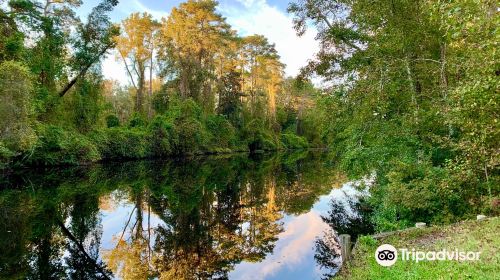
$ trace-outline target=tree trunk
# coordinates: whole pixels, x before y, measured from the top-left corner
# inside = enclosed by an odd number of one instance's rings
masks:
[[[99,60],[101,56],[105,54],[110,46],[108,46],[102,50],[97,56],[81,69],[77,76],[72,79],[59,93],[59,96],[62,97],[72,88],[81,77],[83,77],[93,64]]]
[[[153,52],[151,52],[150,63],[149,83],[149,87],[148,98],[149,99],[148,106],[148,118],[151,119],[152,117],[152,98],[153,88],[152,90],[153,84]]]
[[[144,96],[145,76],[145,67],[144,62],[138,62],[138,72],[139,70],[138,77],[138,84],[136,100],[136,110],[138,113],[142,113],[143,111]]]

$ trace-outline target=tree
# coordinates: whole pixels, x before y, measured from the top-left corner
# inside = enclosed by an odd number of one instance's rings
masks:
[[[41,113],[40,117],[44,118],[46,114],[55,104],[57,100],[57,93],[58,81],[65,80],[65,74],[64,69],[67,64],[68,51],[66,47],[70,42],[69,29],[76,21],[75,15],[72,9],[78,7],[82,2],[71,0],[55,1],[38,1],[19,0],[15,1],[9,1],[10,13],[12,18],[21,26],[32,33],[26,32],[26,39],[34,42],[33,46],[27,48],[26,52],[28,59],[25,60],[33,73],[37,78],[35,86],[36,96],[39,105],[36,110]]]
[[[223,74],[219,81],[219,86],[218,88],[219,96],[218,113],[224,115],[236,125],[238,124],[238,120],[240,117],[239,113],[241,110],[241,74],[234,69],[230,71]]]
[[[119,30],[118,27],[111,23],[107,13],[111,11],[118,4],[118,0],[104,0],[99,5],[93,8],[89,16],[86,24],[78,24],[77,28],[79,36],[74,41],[74,45],[73,46],[76,51],[71,61],[71,65],[76,74],[76,76],[67,83],[59,92],[60,97],[64,96],[78,80],[85,76],[89,69],[98,62],[106,53],[109,50],[115,46],[113,39],[117,34]]]
[[[146,77],[146,69],[149,65],[150,73],[149,100],[151,103],[152,95],[152,89],[153,57],[156,45],[155,40],[158,23],[152,19],[151,15],[147,13],[140,14],[134,13],[122,22],[123,34],[116,38],[118,52],[123,60],[128,74],[133,86],[136,90],[136,97],[135,110],[141,114],[144,109],[144,96]],[[150,106],[148,106],[148,115],[151,116]]]
[[[160,58],[164,64],[164,71],[172,77],[177,80],[179,91],[182,98],[192,98],[197,101],[204,103],[204,108],[214,110],[214,97],[212,91],[216,70],[216,59],[221,56],[234,36],[234,33],[221,15],[215,11],[217,2],[210,0],[190,0],[174,8],[168,18],[163,20],[160,39]]]
[[[275,48],[274,44],[270,44],[265,36],[259,35],[254,35],[243,38],[240,54],[241,58],[241,68],[243,79],[243,91],[250,96],[250,103],[252,114],[265,114],[265,112],[255,112],[257,105],[260,101],[264,96],[267,104],[267,114],[270,120],[275,120],[276,106],[276,95],[280,91],[284,73],[284,66],[279,60],[279,56]]]
[[[0,62],[6,60],[20,59],[21,53],[24,49],[23,42],[24,44],[24,38],[23,33],[18,30],[18,27],[14,19],[10,16],[0,7]]]
[[[459,132],[460,138],[450,136],[449,140],[452,147],[460,152],[462,156],[456,160],[453,166],[461,170],[460,174],[463,179],[467,177],[467,170],[472,170],[488,184],[488,196],[492,195],[491,187],[495,184],[494,174],[499,172],[500,160],[498,156],[500,152],[500,123],[500,119],[499,70],[498,37],[497,33],[498,29],[499,19],[496,15],[499,5],[493,1],[464,1],[459,3],[434,3],[435,14],[443,24],[442,28],[447,31],[447,52],[446,69],[459,78],[455,87],[445,90],[449,97],[449,109],[447,108],[448,123],[451,129]],[[445,16],[442,11],[449,11]],[[470,36],[471,32],[475,36]]]
[[[97,73],[86,74],[86,77],[77,82],[73,96],[71,96],[70,106],[72,109],[73,117],[75,126],[80,132],[85,133],[90,131],[98,125],[101,117],[103,94],[103,84],[101,75]]]
[[[433,1],[370,1],[366,0],[346,1],[302,0],[288,6],[294,15],[296,31],[300,36],[311,23],[317,27],[321,48],[314,62],[304,69],[304,73],[317,74],[333,82],[333,87],[320,99],[325,114],[331,116],[326,123],[326,137],[340,159],[340,164],[353,175],[361,175],[376,170],[381,192],[373,200],[378,227],[388,230],[419,219],[441,222],[459,218],[479,206],[486,195],[491,197],[498,193],[492,186],[498,181],[498,156],[498,76],[496,22],[497,4],[487,0],[451,2]],[[393,209],[394,213],[388,214],[388,209]]]
[[[85,76],[90,67],[99,61],[109,48],[114,47],[110,39],[117,30],[111,24],[107,13],[117,5],[118,0],[104,0],[91,11],[86,24],[82,24],[75,14],[74,9],[81,5],[81,1],[75,0],[52,1],[48,0],[43,2],[22,0],[9,1],[12,18],[25,28],[32,32],[25,35],[29,40],[34,42],[34,46],[27,49],[27,57],[26,61],[34,74],[38,77],[36,87],[39,113],[47,113],[57,102],[58,98],[64,96],[76,83],[80,79]],[[72,27],[78,31],[75,37],[71,38]],[[68,81],[68,76],[74,73],[74,77]],[[70,49],[74,50],[73,54],[69,53]],[[66,73],[69,68],[71,73]]]
[[[310,23],[314,25],[318,31],[316,37],[320,44],[320,50],[317,55],[315,60],[312,60],[304,70],[303,75],[312,72],[316,72],[328,79],[333,79],[335,75],[345,75],[350,73],[349,60],[357,58],[356,53],[362,52],[364,45],[369,38],[362,28],[365,25],[357,25],[352,16],[354,12],[353,8],[358,6],[364,1],[326,0],[300,0],[295,2],[290,3],[288,7],[288,12],[295,15],[293,22],[298,35],[300,36],[304,35]]]

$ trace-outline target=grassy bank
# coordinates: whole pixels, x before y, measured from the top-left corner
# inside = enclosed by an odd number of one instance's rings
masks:
[[[500,279],[500,240],[498,236],[500,229],[500,218],[498,217],[482,221],[467,221],[451,225],[409,230],[396,233],[376,240],[371,237],[361,237],[356,247],[355,252],[351,261],[341,273],[338,278],[343,279],[473,279]],[[437,251],[445,249],[450,251],[456,248],[462,251],[481,251],[480,260],[476,262],[468,261],[461,262],[457,261],[423,261],[419,262],[398,260],[395,265],[387,268],[379,265],[375,260],[374,251],[382,244],[390,244],[397,248],[415,249],[421,251]]]

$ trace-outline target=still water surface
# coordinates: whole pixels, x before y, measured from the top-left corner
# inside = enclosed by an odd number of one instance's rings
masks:
[[[0,278],[31,279],[312,279],[328,278],[337,272],[342,260],[337,234],[346,233],[356,236],[371,230],[365,219],[366,211],[361,211],[360,202],[367,191],[362,182],[349,183],[327,162],[325,154],[308,152],[250,156],[207,157],[181,160],[110,163],[87,167],[43,170],[24,170],[0,179]]]

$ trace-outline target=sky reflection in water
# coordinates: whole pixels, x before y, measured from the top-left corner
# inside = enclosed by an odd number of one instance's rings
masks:
[[[0,258],[0,277],[72,279],[82,275],[85,279],[143,279],[150,277],[165,279],[321,279],[337,272],[341,259],[334,229],[346,232],[359,224],[363,217],[359,212],[358,190],[351,184],[341,184],[345,180],[327,162],[322,154],[296,153],[285,155],[270,155],[253,158],[242,156],[223,158],[205,158],[187,161],[141,162],[102,165],[71,170],[51,170],[39,176],[32,172],[15,174],[1,181],[9,186],[0,191],[0,210],[6,218],[0,228],[0,237],[4,237],[0,247],[4,253]]]

